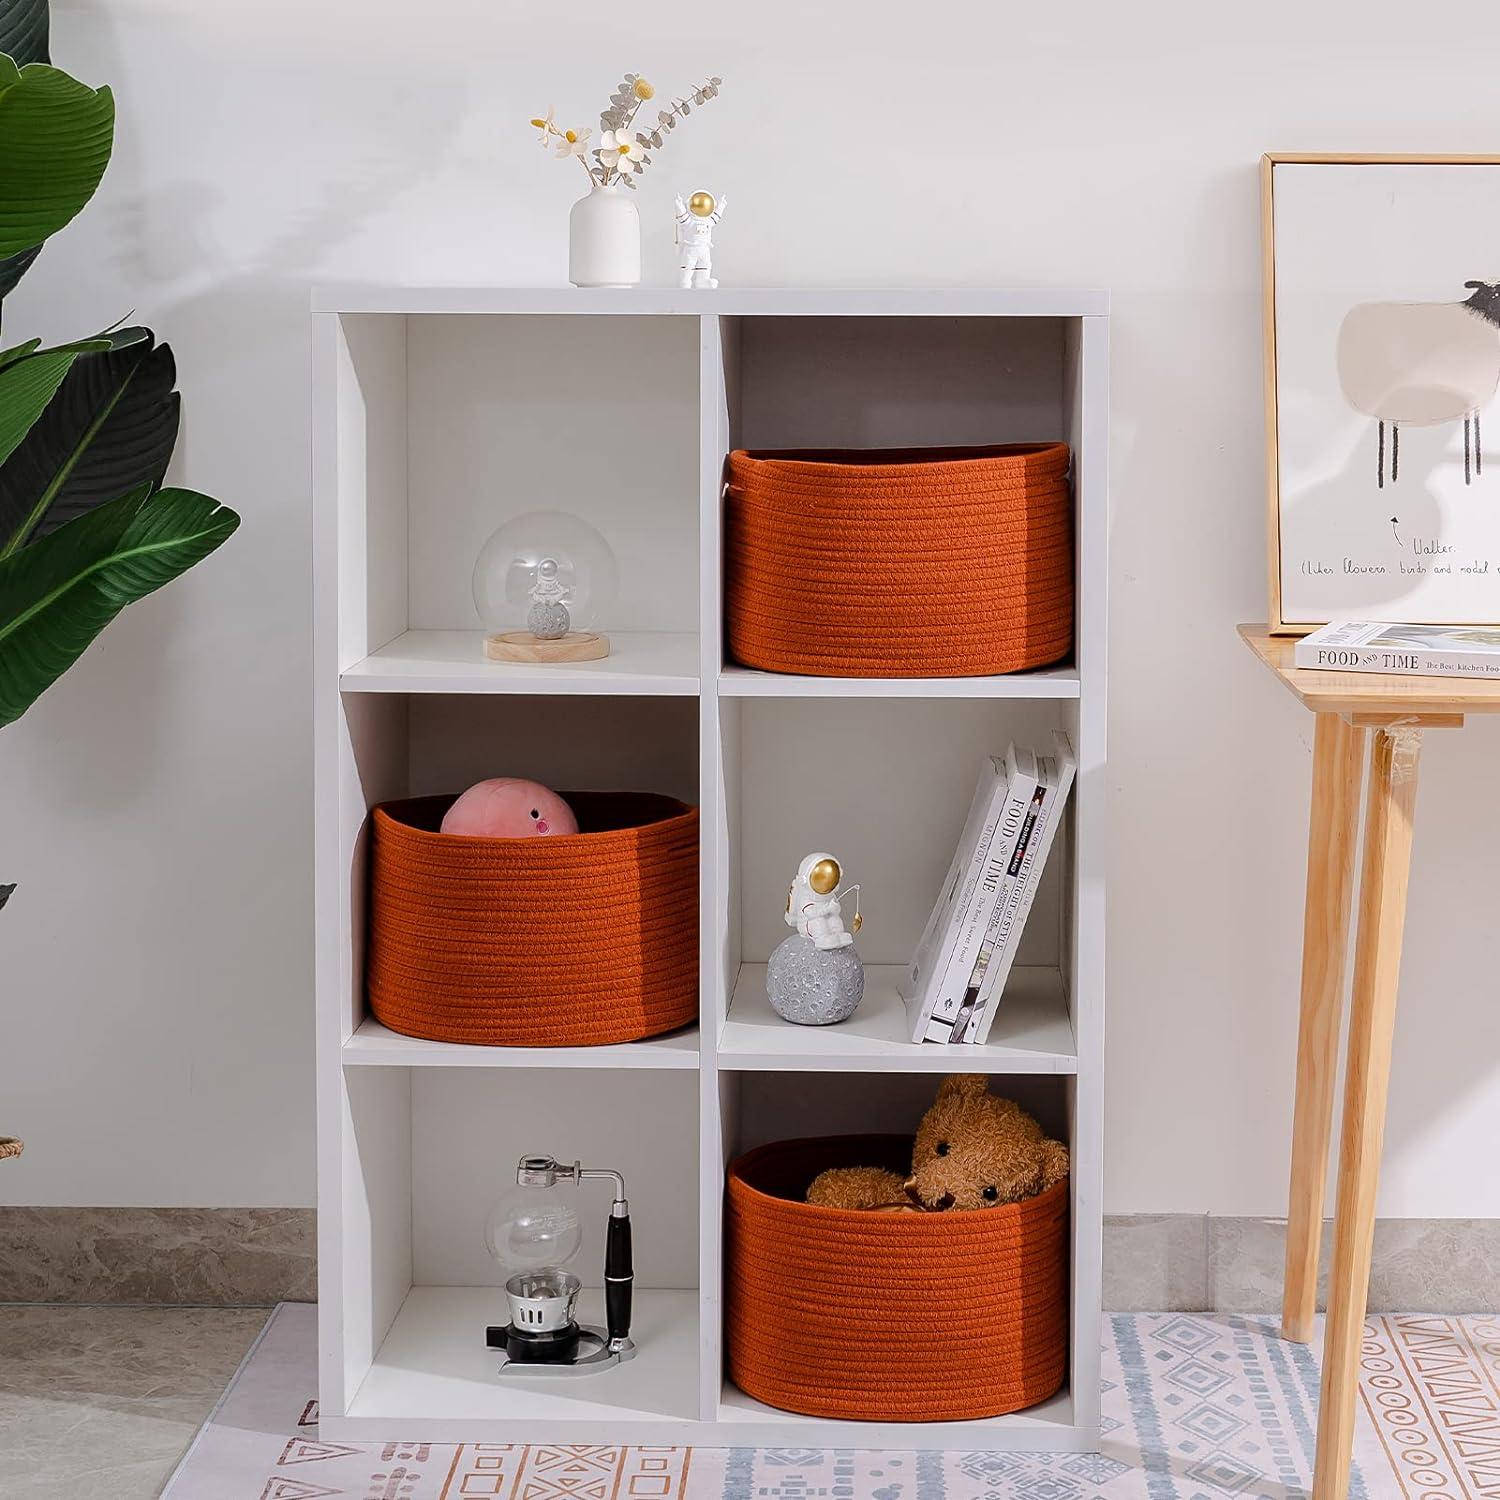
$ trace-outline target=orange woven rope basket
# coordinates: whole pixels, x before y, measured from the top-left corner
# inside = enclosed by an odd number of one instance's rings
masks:
[[[783,1142],[755,1149],[729,1165],[727,1196],[726,1329],[730,1376],[743,1391],[770,1406],[811,1416],[886,1421],[945,1421],[997,1416],[1039,1403],[1058,1392],[1066,1376],[1068,1315],[1068,1182],[1021,1203],[977,1211],[936,1214],[869,1213],[815,1206],[800,1201],[812,1177],[827,1167],[868,1163],[905,1171],[910,1161],[910,1137],[864,1136]]]
[[[679,1028],[696,1020],[698,1005],[698,812],[673,798],[645,793],[565,793],[580,823],[578,835],[479,839],[438,832],[452,796],[389,802],[373,809],[367,995],[374,1017],[393,1031],[430,1040],[518,1046],[583,1046],[628,1042]]]
[[[1053,664],[1070,653],[1073,639],[1073,559],[1068,446],[1054,443],[973,448],[730,453],[726,521],[726,600],[728,643],[735,661],[763,670],[813,676],[947,677],[1006,673]]]

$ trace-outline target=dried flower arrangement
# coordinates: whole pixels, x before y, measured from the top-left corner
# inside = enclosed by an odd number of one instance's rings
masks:
[[[655,97],[655,88],[640,75],[628,73],[601,114],[599,146],[590,148],[591,129],[561,129],[555,123],[553,110],[529,123],[540,131],[539,142],[560,158],[577,157],[594,186],[605,187],[622,184],[634,190],[641,172],[652,163],[651,151],[661,148],[667,135],[698,106],[717,96],[723,79],[714,76],[692,90],[687,97],[673,99],[670,108],[658,110],[655,126],[636,125],[640,108]]]

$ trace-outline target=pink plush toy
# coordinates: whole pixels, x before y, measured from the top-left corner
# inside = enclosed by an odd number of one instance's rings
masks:
[[[522,837],[534,835],[570,835],[578,832],[576,816],[561,796],[536,782],[512,777],[484,780],[462,793],[445,814],[441,826],[442,833],[480,837]]]

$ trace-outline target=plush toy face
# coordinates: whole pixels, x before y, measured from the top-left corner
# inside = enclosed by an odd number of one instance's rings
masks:
[[[989,1093],[985,1076],[959,1075],[944,1079],[935,1102],[921,1121],[914,1145],[912,1173],[905,1186],[907,1193],[928,1210],[980,1209],[1025,1199],[1045,1190],[1067,1174],[1067,1151],[1061,1144],[1047,1139],[1038,1123],[1018,1105]]]
[[[496,778],[473,785],[456,800],[445,815],[440,828],[443,833],[475,837],[521,837],[576,834],[579,828],[570,807],[558,794],[535,782],[517,778]]]

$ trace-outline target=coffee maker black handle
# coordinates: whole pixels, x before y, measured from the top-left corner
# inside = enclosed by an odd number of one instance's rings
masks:
[[[630,1220],[627,1214],[609,1217],[608,1222],[605,1263],[605,1297],[607,1332],[611,1345],[628,1337],[631,1321],[633,1274],[633,1262]]]

